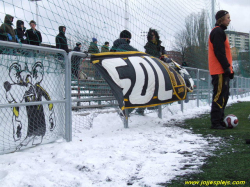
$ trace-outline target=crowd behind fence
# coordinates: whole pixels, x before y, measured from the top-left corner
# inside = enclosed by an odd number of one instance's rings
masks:
[[[72,132],[78,132],[85,128],[90,128],[94,117],[100,113],[111,112],[120,112],[117,102],[111,91],[110,87],[101,76],[90,61],[90,54],[75,52],[70,52],[68,56],[65,51],[58,49],[53,49],[39,46],[21,45],[13,43],[0,41],[1,76],[0,77],[2,88],[0,100],[1,115],[0,134],[0,153],[10,152],[37,145],[43,143],[51,142],[63,136],[68,141],[72,141]],[[210,105],[212,97],[212,92],[211,79],[208,71],[189,67],[185,67],[193,79],[195,85],[193,93],[189,93],[185,101],[180,101],[180,110],[184,112],[186,103],[195,101],[198,108],[201,104]],[[236,76],[230,83],[230,88],[231,98],[235,98],[244,97],[249,95],[250,79],[242,77]],[[74,77],[71,71],[71,63],[75,60],[80,61],[82,68],[79,68],[79,73],[83,73],[85,78],[81,79]],[[158,116],[162,118],[162,109],[165,105],[150,109],[146,109],[145,114],[152,112],[158,112]],[[124,127],[128,127],[128,119],[124,118]],[[77,115],[77,118],[72,118],[72,115]],[[170,103],[167,107],[172,108]]]

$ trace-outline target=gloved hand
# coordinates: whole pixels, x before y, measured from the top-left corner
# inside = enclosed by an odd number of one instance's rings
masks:
[[[12,41],[12,37],[9,33],[7,34],[9,41]]]
[[[228,68],[224,70],[224,72],[225,76],[229,76],[231,73],[231,71],[229,67]]]
[[[229,77],[231,79],[235,78],[234,77],[234,72],[230,74]]]

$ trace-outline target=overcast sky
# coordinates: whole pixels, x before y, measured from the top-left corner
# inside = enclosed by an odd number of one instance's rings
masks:
[[[84,48],[87,49],[92,37],[96,37],[98,41],[98,46],[103,45],[104,41],[109,41],[112,46],[113,41],[119,37],[119,33],[125,28],[125,5],[126,0],[43,0],[38,2],[39,8],[39,28],[43,37],[43,43],[47,43],[55,45],[55,37],[58,33],[58,26],[63,25],[67,26],[66,36],[72,49],[77,41],[82,43]],[[214,20],[214,15],[211,15],[212,9],[211,0],[128,0],[127,11],[129,16],[128,29],[132,34],[131,44],[140,51],[144,51],[144,46],[147,41],[146,35],[150,27],[158,30],[162,41],[167,50],[171,50],[175,40],[175,35],[184,28],[185,18],[191,14],[197,14],[206,9],[208,16],[208,22],[211,27],[212,16]],[[250,21],[247,20],[250,18],[250,0],[216,0],[215,7],[215,14],[220,8],[229,11],[232,20],[230,30],[249,33],[250,29]],[[35,4],[27,0],[0,0],[0,22],[3,22],[5,14],[8,13],[14,16],[14,28],[16,20],[20,19],[24,21],[27,28],[29,28],[28,22],[32,19],[37,21]]]
[[[220,5],[216,7],[225,10],[226,10],[229,12],[231,19],[231,21],[229,29],[231,29],[240,32],[244,32],[249,33],[250,31],[250,0],[216,0],[217,5]]]

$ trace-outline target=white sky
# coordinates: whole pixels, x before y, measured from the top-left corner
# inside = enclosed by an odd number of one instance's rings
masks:
[[[39,6],[39,29],[43,36],[43,43],[55,44],[55,37],[58,33],[58,26],[63,25],[67,26],[66,36],[72,49],[76,42],[80,42],[87,48],[92,37],[98,38],[98,46],[103,45],[104,41],[109,41],[111,46],[114,40],[118,38],[120,31],[124,29],[125,4],[125,0],[96,0],[92,1],[84,0],[53,0],[47,1],[43,0],[38,2]],[[156,29],[160,32],[160,38],[167,50],[171,50],[174,42],[174,37],[177,32],[184,28],[184,22],[186,17],[192,13],[198,13],[205,8],[208,12],[208,22],[211,26],[211,18],[215,18],[211,14],[211,0],[128,0],[128,6],[129,20],[128,29],[132,34],[131,45],[143,52],[146,41],[146,36],[142,32],[147,32],[150,27]],[[250,0],[216,0],[215,7],[215,12],[220,9],[224,9],[230,12],[232,20],[229,29],[241,32],[249,32],[250,28],[248,18],[250,18]],[[14,22],[14,28],[17,19],[21,19],[25,22],[25,26],[29,29],[28,22],[32,19],[36,20],[36,11],[35,4],[27,0],[18,1],[10,0],[0,0],[0,22],[2,22],[6,13],[12,14],[15,17]]]
[[[249,33],[250,31],[250,0],[217,0],[217,4],[221,5],[216,7],[218,7],[221,9],[226,10],[229,12],[231,19],[231,23],[229,29],[232,30],[236,30],[234,31]]]

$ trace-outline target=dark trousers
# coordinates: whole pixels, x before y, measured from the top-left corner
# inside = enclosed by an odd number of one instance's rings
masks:
[[[222,124],[224,117],[224,111],[228,101],[229,95],[229,81],[230,81],[229,77],[228,77],[223,74],[219,74],[217,75],[212,75],[213,94],[211,110],[211,121],[212,125],[217,125]]]

